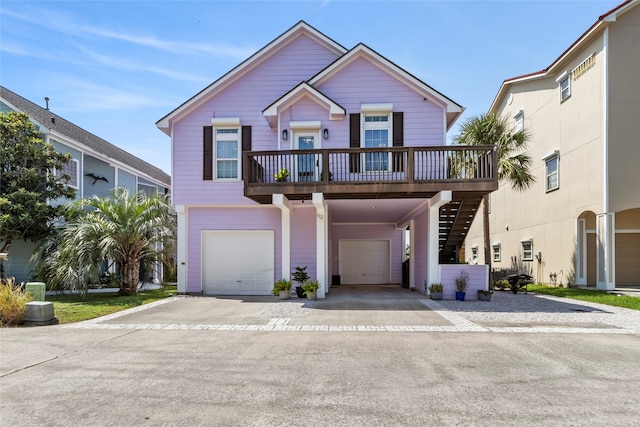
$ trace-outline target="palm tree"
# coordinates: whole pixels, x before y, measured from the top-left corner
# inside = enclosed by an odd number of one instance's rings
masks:
[[[506,117],[501,117],[494,113],[488,113],[468,118],[462,123],[460,134],[455,137],[455,142],[464,145],[495,145],[497,153],[498,173],[498,180],[509,183],[515,191],[525,191],[535,182],[535,178],[530,171],[532,160],[530,156],[524,152],[530,139],[530,134],[524,130],[513,131],[509,125]],[[485,263],[491,268],[490,234],[489,223],[489,194],[483,196],[483,226]]]
[[[43,245],[36,254],[38,264],[37,271],[52,287],[60,289],[86,289],[87,284],[98,282],[102,260],[109,260],[116,265],[119,278],[119,295],[133,294],[137,292],[141,262],[162,259],[162,254],[173,247],[175,220],[170,213],[170,206],[165,196],[155,194],[148,196],[143,193],[130,193],[126,188],[115,188],[109,197],[103,198],[96,196],[76,202],[70,206],[71,213],[69,223],[64,226],[59,233]]]

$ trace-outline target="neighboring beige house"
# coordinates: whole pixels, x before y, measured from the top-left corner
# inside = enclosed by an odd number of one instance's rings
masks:
[[[520,270],[528,270],[538,282],[591,286],[609,290],[619,286],[640,285],[640,8],[637,0],[628,0],[603,15],[546,69],[537,72],[505,80],[489,110],[508,117],[516,128],[523,128],[532,134],[529,152],[533,160],[532,171],[537,181],[529,191],[519,193],[503,182],[490,197],[490,221],[493,268],[510,268],[517,264]],[[477,215],[465,241],[465,261],[483,263],[482,215]]]

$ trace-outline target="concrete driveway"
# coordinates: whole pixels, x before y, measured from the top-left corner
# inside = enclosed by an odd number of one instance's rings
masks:
[[[543,300],[544,316],[561,316],[556,324],[521,322],[503,329],[492,325],[483,315],[505,315],[499,308],[532,299],[503,299],[495,294],[492,303],[473,302],[436,304],[424,300],[424,295],[395,288],[382,299],[369,294],[352,295],[346,286],[343,293],[306,307],[301,301],[279,302],[273,298],[177,298],[81,324],[0,329],[0,424],[10,426],[115,426],[162,425],[173,426],[216,425],[284,426],[459,425],[590,425],[636,425],[640,415],[640,370],[636,368],[640,355],[640,334],[620,320],[610,323],[579,322],[580,316],[623,316],[629,313],[553,300]],[[573,307],[585,307],[585,311],[574,312]]]

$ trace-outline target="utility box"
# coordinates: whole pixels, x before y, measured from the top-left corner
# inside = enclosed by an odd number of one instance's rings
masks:
[[[46,287],[45,283],[41,282],[28,282],[25,286],[25,290],[33,296],[33,301],[45,301],[45,291]]]

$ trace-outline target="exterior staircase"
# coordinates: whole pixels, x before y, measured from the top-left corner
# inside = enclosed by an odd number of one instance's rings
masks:
[[[476,196],[467,196],[463,198],[453,200],[440,208],[439,229],[439,242],[440,264],[446,264],[457,263],[461,261],[458,257],[460,249],[465,239],[472,222],[480,207],[482,200],[482,195]]]

